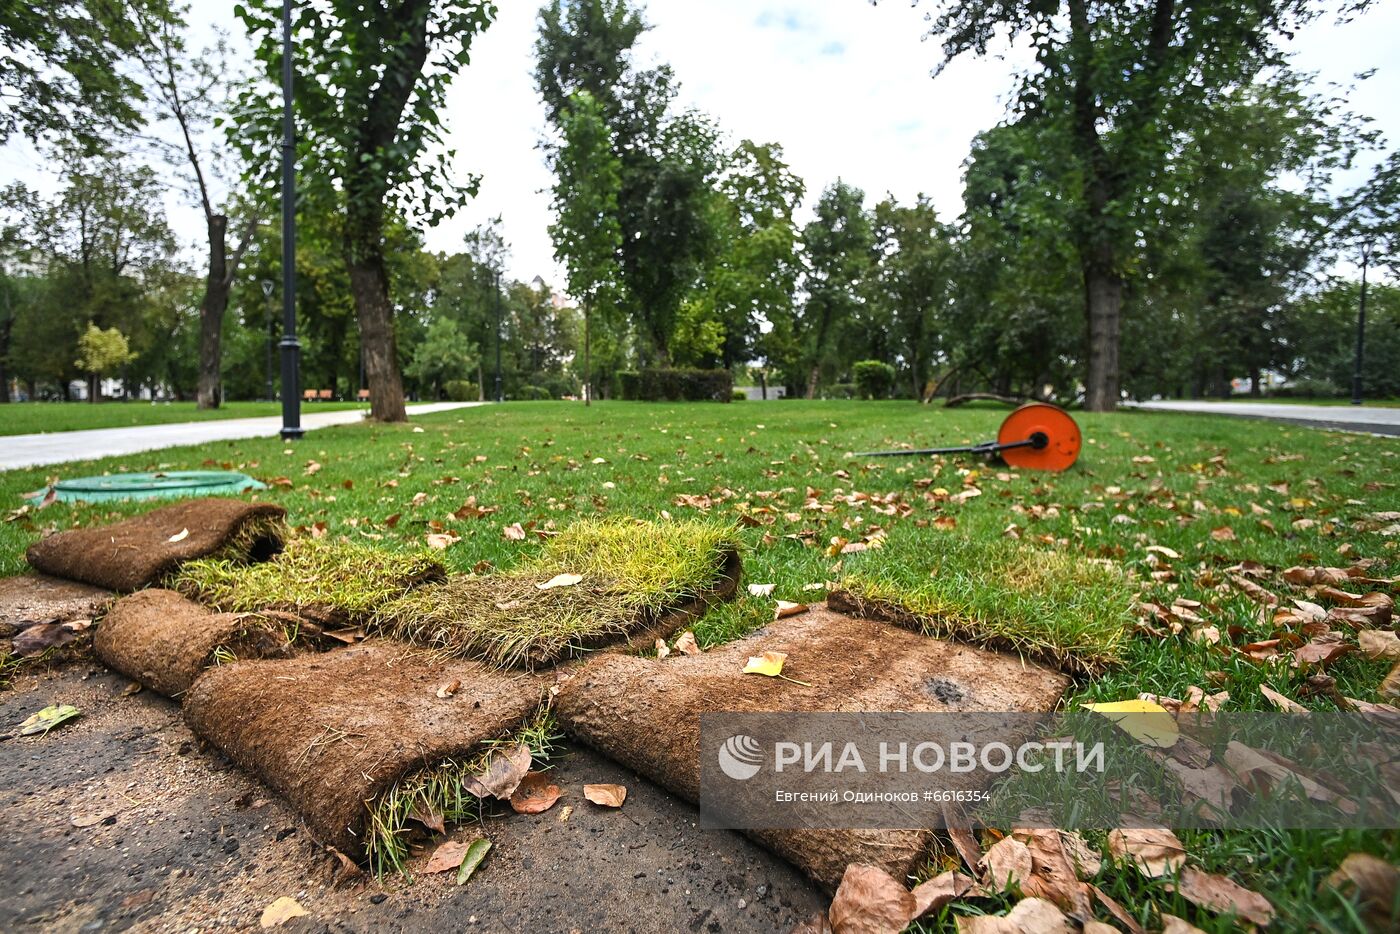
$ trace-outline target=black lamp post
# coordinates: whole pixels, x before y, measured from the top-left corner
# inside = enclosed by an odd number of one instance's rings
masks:
[[[1364,344],[1366,313],[1367,275],[1369,259],[1374,245],[1369,241],[1362,244],[1361,251],[1361,279],[1353,378],[1352,383],[1352,405],[1362,405],[1364,349]]]
[[[266,301],[266,315],[265,340],[266,350],[265,373],[265,398],[269,401],[275,401],[273,373],[273,346],[275,339],[275,316],[272,301],[272,294],[275,287],[275,281],[268,279],[261,281],[261,287]]]
[[[495,396],[498,403],[503,402],[502,361],[501,350],[502,305],[501,294],[501,273],[499,267],[495,271],[495,304],[496,316],[495,335],[496,339]]]
[[[295,304],[296,271],[295,266],[295,136],[292,89],[293,73],[291,0],[284,0],[282,13],[283,41],[282,81],[283,87],[282,189],[281,196],[282,222],[283,336],[280,342],[283,424],[280,434],[285,441],[299,439],[304,433],[300,425],[299,344],[296,335]]]

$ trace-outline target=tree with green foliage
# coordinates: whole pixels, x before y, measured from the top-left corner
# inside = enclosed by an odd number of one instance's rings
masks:
[[[84,333],[78,338],[77,357],[74,364],[79,370],[91,374],[92,380],[89,401],[95,403],[101,400],[101,379],[103,374],[108,374],[121,369],[134,358],[126,336],[115,327],[104,329],[90,323]]]
[[[344,217],[341,248],[356,309],[373,418],[401,422],[406,415],[386,257],[386,219],[403,216],[412,224],[434,224],[451,215],[476,192],[480,177],[471,176],[458,183],[448,168],[452,153],[442,147],[442,122],[450,80],[469,62],[471,42],[494,21],[496,6],[484,0],[400,0],[387,8],[344,0],[319,0],[299,5],[295,18],[296,73],[303,76],[296,93],[303,186],[308,203],[319,200],[337,205]],[[235,113],[248,165],[270,166],[278,133],[276,89],[280,86],[280,0],[251,0],[238,8],[269,80],[244,92]]]
[[[878,203],[871,214],[875,241],[876,268],[870,278],[869,292],[872,306],[883,307],[896,353],[905,368],[913,398],[920,401],[934,361],[947,355],[942,344],[956,342],[957,336],[948,329],[948,312],[954,285],[954,247],[952,231],[939,222],[931,202],[922,195],[910,206],[901,206],[891,197]]]
[[[570,97],[568,105],[557,114],[561,140],[551,156],[556,179],[552,194],[556,219],[549,229],[555,245],[555,258],[565,265],[569,290],[580,304],[583,318],[583,395],[586,406],[592,400],[590,319],[600,303],[609,308],[619,284],[618,254],[623,242],[617,217],[620,182],[620,163],[613,151],[599,101],[587,90],[579,90]]]
[[[18,133],[33,140],[69,139],[89,154],[100,150],[110,143],[113,134],[129,131],[143,123],[142,105],[145,99],[141,85],[122,64],[128,59],[145,53],[141,21],[163,21],[171,16],[167,0],[51,0],[43,4],[19,2],[0,4],[0,145]]]
[[[803,228],[802,237],[807,263],[803,284],[807,297],[799,315],[797,333],[801,335],[801,357],[806,399],[815,399],[824,375],[831,377],[843,362],[841,351],[851,333],[851,324],[864,300],[862,291],[872,266],[874,238],[869,217],[863,207],[864,194],[861,190],[838,179],[824,190],[815,207],[815,218]]]
[[[427,327],[426,334],[414,350],[412,360],[405,372],[429,389],[430,398],[438,399],[444,385],[449,381],[467,379],[478,364],[478,347],[468,341],[456,321],[449,317],[435,317]]]
[[[1120,340],[1125,289],[1140,264],[1142,233],[1136,212],[1152,191],[1156,178],[1168,168],[1173,141],[1207,123],[1220,100],[1283,58],[1277,39],[1316,14],[1304,0],[1221,0],[1191,5],[1174,0],[974,1],[940,4],[930,18],[930,35],[941,37],[946,60],[968,53],[984,56],[993,40],[1028,38],[1035,48],[1037,66],[1025,74],[1015,101],[1020,114],[1035,114],[1047,130],[1039,155],[1046,163],[1064,166],[1067,185],[1063,193],[1073,211],[1070,229],[1083,285],[1086,324],[1085,406],[1092,411],[1112,410],[1120,398]]]
[[[178,140],[152,139],[158,151],[179,170],[180,179],[201,209],[205,226],[208,257],[204,291],[199,308],[200,330],[197,405],[200,409],[217,408],[222,402],[222,350],[223,324],[233,283],[259,221],[257,208],[247,207],[245,228],[230,254],[228,243],[229,224],[228,207],[214,189],[220,168],[219,149],[210,144],[209,137],[219,115],[222,81],[228,63],[224,41],[193,56],[188,50],[184,36],[186,8],[173,11],[167,18],[142,18],[138,21],[145,40],[139,57],[149,98],[155,104],[157,117],[172,124],[178,132]]]

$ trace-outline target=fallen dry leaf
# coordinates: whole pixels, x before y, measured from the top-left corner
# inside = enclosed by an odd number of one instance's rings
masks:
[[[460,536],[450,531],[438,533],[427,533],[425,537],[428,547],[437,550],[444,550],[460,540]]]
[[[627,788],[623,785],[602,783],[604,784],[584,784],[583,789],[585,798],[592,803],[611,808],[622,808],[627,794]]]
[[[1162,927],[1162,934],[1206,934],[1203,930],[1176,916],[1164,913],[1161,915]]]
[[[530,772],[523,778],[510,799],[511,808],[518,813],[535,814],[549,810],[558,800],[562,793],[559,787],[551,783],[547,774],[543,772]]]
[[[293,918],[307,916],[307,911],[293,898],[286,896],[282,896],[270,903],[263,911],[260,917],[260,926],[266,929],[280,926]]]
[[[1146,934],[1145,930],[1125,908],[1095,885],[1085,882],[1085,887],[1102,906],[1131,934]]]
[[[751,656],[743,669],[743,673],[751,673],[775,677],[780,675],[787,657],[786,653],[771,651],[767,651],[758,656]]]
[[[1283,712],[1305,714],[1309,713],[1308,708],[1285,696],[1266,685],[1260,685],[1261,694]]]
[[[873,866],[862,864],[852,864],[847,866],[829,910],[829,917],[834,934],[898,934],[916,915],[916,897],[900,883],[883,870]]]
[[[458,679],[439,687],[435,695],[441,699],[451,698],[461,687],[461,681]]]
[[[971,891],[976,885],[975,880],[958,872],[949,870],[919,884],[911,892],[915,902],[915,918],[921,917],[940,908]]]
[[[1333,888],[1349,899],[1355,899],[1362,918],[1372,931],[1395,930],[1400,926],[1400,911],[1397,907],[1397,889],[1400,885],[1400,868],[1370,854],[1354,853],[1346,857],[1339,868],[1331,874],[1319,888]]]
[[[460,841],[446,841],[437,847],[423,871],[426,874],[434,874],[453,870],[460,866],[469,848],[469,843]]]
[[[1025,844],[1031,855],[1032,873],[1021,882],[1024,895],[1047,898],[1072,916],[1083,918],[1092,917],[1092,908],[1087,895],[1080,886],[1077,872],[1073,862],[1067,853],[1060,832],[1050,828],[1017,828],[1011,835]]]
[[[663,639],[657,638],[655,641],[655,647],[658,660],[666,658],[671,653],[671,649],[668,647]]]
[[[747,585],[747,592],[756,597],[766,597],[771,595],[777,585],[770,583],[766,584],[752,583]]]
[[[979,863],[983,881],[991,890],[1000,892],[1008,890],[1014,886],[1020,886],[1030,877],[1033,870],[1032,852],[1025,844],[1013,837],[1005,837],[989,848]]]
[[[958,934],[1076,934],[1076,926],[1052,903],[1043,899],[1032,897],[1019,901],[1006,916],[957,917],[956,921]]]
[[[1221,526],[1212,529],[1210,533],[1211,539],[1218,542],[1237,541],[1237,536],[1232,527],[1228,526]]]
[[[1386,630],[1364,630],[1357,633],[1358,643],[1363,654],[1372,659],[1400,660],[1400,639],[1394,631]]]
[[[1397,663],[1383,681],[1378,690],[1378,695],[1383,702],[1400,700],[1400,662]]]
[[[179,532],[172,535],[167,539],[167,543],[176,543],[182,541],[190,535],[188,528],[184,528]]]
[[[536,584],[537,589],[542,590],[548,590],[560,587],[573,586],[583,581],[583,576],[578,574],[566,573],[556,575],[546,582]]]
[[[800,614],[808,610],[808,605],[800,603],[778,600],[775,611],[775,619],[780,619]]]
[[[526,539],[526,532],[519,522],[503,527],[503,536],[506,540],[513,541],[522,541]]]
[[[1130,828],[1112,830],[1108,836],[1109,852],[1117,858],[1129,857],[1142,874],[1150,878],[1158,878],[1176,871],[1185,863],[1186,853],[1184,845],[1171,830],[1163,828]]]
[[[674,648],[679,653],[692,656],[702,654],[703,650],[699,647],[694,634],[692,631],[686,631],[676,640]]]
[[[465,785],[467,791],[480,798],[493,797],[508,801],[530,769],[531,755],[529,747],[518,742],[492,753],[483,772],[470,777]]]
[[[1208,873],[1193,867],[1185,867],[1176,884],[1169,884],[1168,888],[1177,891],[1190,902],[1217,913],[1231,913],[1240,918],[1265,927],[1273,920],[1274,908],[1267,898],[1232,881],[1224,876]]]

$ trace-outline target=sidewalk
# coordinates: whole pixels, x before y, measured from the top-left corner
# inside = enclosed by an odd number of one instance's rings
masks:
[[[0,438],[0,470],[6,470],[135,453],[169,447],[204,443],[214,441],[277,436],[282,424],[281,416],[263,417],[21,435]],[[363,419],[365,410],[310,411],[302,410],[301,425],[307,431],[331,426],[357,423]],[[407,406],[411,416],[487,404],[479,402],[443,402]]]
[[[1336,429],[1388,435],[1400,435],[1400,408],[1340,405],[1334,406],[1189,400],[1143,402],[1130,404],[1132,408],[1148,410],[1173,411],[1270,419],[1325,429]]]

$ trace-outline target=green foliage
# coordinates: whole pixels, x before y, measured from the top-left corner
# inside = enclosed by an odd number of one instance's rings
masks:
[[[533,385],[525,385],[516,393],[515,398],[526,401],[547,401],[555,397],[547,388]]]
[[[726,370],[715,370],[660,368],[647,368],[639,371],[635,396],[624,394],[626,398],[652,402],[663,401],[711,401],[728,402],[732,400],[733,384],[732,374]]]
[[[813,398],[822,379],[834,376],[840,364],[840,350],[851,337],[856,315],[862,304],[861,290],[871,269],[874,240],[869,217],[862,208],[864,195],[861,190],[839,180],[823,192],[815,207],[816,217],[804,227],[802,237],[807,257],[807,271],[803,281],[808,298],[795,323],[803,370],[791,376],[803,383],[808,398]]]
[[[456,321],[446,317],[437,317],[431,321],[422,340],[414,349],[412,361],[404,372],[430,388],[432,397],[436,398],[441,388],[449,382],[462,382],[477,365],[479,358],[476,346],[466,339]]]
[[[620,398],[631,401],[641,401],[642,394],[641,372],[625,370],[615,373],[616,391]]]
[[[101,329],[91,323],[85,331],[78,339],[78,355],[74,365],[82,371],[98,375],[115,371],[130,362],[134,357],[126,337],[116,328]]]
[[[865,399],[881,399],[888,398],[894,387],[897,372],[894,367],[881,361],[873,360],[862,360],[855,363],[852,368],[855,383],[859,390],[861,397]]]
[[[444,394],[449,401],[477,401],[479,397],[479,388],[476,383],[466,380],[449,380],[443,384]]]

